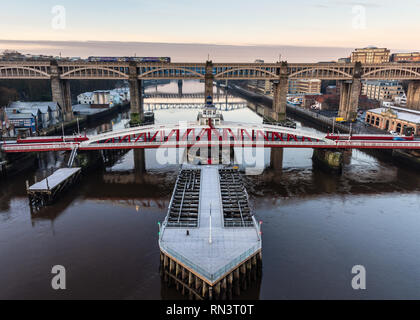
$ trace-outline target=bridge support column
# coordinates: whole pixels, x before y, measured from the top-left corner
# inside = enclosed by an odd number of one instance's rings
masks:
[[[284,149],[282,148],[272,148],[271,151],[270,167],[276,172],[282,172],[283,167]]]
[[[213,84],[214,80],[213,69],[213,65],[212,61],[207,61],[206,64],[205,84],[205,103],[207,103],[207,98],[210,97],[213,101]]]
[[[272,114],[272,118],[276,121],[281,121],[286,120],[287,92],[288,94],[288,81],[287,64],[286,62],[282,62],[279,73],[279,80],[273,81],[273,90],[274,94],[273,99]]]
[[[178,95],[181,96],[183,95],[183,80],[178,80]]]
[[[407,108],[414,110],[420,110],[420,81],[410,81],[409,84],[407,94]]]
[[[51,62],[51,80],[52,100],[60,105],[63,115],[64,120],[68,121],[73,119],[73,115],[71,97],[71,92],[69,80],[64,80],[60,79],[60,72],[56,61]]]
[[[130,63],[129,70],[130,99],[131,115],[131,120],[132,126],[144,122],[143,97],[143,88],[142,80],[138,79],[138,74],[137,67],[136,63]]]
[[[360,63],[356,63],[355,68],[355,73],[353,79],[350,81],[345,81],[341,82],[340,100],[339,113],[339,117],[343,118],[347,121],[349,120],[353,120],[357,118],[357,113],[359,106],[359,99],[361,92],[361,75],[362,69]]]
[[[141,180],[141,179],[143,175],[146,171],[145,154],[145,150],[143,149],[135,149],[133,150],[134,156],[134,160],[135,176]]]

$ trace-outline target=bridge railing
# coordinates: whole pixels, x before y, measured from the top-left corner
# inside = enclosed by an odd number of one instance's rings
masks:
[[[73,149],[78,147],[80,145],[77,143],[52,143],[47,145],[45,144],[37,144],[27,145],[21,144],[7,145],[7,144],[2,146],[2,150],[6,152],[9,151],[20,152],[18,151],[25,152],[29,152],[32,150],[41,150],[46,151],[53,150],[51,151],[60,150],[73,150]]]

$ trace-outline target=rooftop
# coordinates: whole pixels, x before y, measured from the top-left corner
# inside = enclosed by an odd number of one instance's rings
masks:
[[[91,108],[91,105],[87,104],[77,104],[72,106],[73,112],[78,114],[85,115],[90,115],[98,113],[109,109],[107,108]]]
[[[53,111],[60,109],[57,102],[47,101],[49,102],[24,102],[16,101],[18,102],[13,102],[9,104],[8,108],[13,109],[38,109],[43,113],[47,113],[49,108]]]
[[[378,108],[370,110],[368,111],[377,114],[381,114],[385,112],[390,109],[396,114],[398,119],[406,121],[413,123],[420,124],[420,111],[417,111],[409,109],[397,107],[391,106],[393,107],[386,107]]]
[[[9,120],[18,119],[27,119],[34,118],[34,115],[31,113],[8,113],[7,116]]]

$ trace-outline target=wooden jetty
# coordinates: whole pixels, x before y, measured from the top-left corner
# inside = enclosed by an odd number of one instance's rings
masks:
[[[164,281],[170,286],[174,285],[180,291],[191,299],[208,300],[230,300],[235,296],[239,296],[242,290],[246,290],[253,281],[260,281],[262,266],[262,243],[260,227],[250,210],[248,196],[239,173],[236,169],[223,166],[193,166],[189,165],[183,167],[178,177],[166,219],[160,228],[159,244],[161,252],[161,275]]]
[[[81,172],[81,168],[63,168],[56,170],[53,174],[41,181],[29,186],[29,182],[27,180],[27,192],[30,202],[31,208],[35,208],[38,209],[44,206],[51,204],[58,196],[61,193],[71,185],[77,180]]]

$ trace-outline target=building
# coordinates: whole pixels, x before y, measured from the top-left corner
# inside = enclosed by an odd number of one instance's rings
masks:
[[[373,126],[386,131],[394,131],[401,134],[406,134],[410,135],[414,133],[416,135],[420,135],[420,111],[411,110],[406,108],[394,107],[385,108],[381,108],[371,109],[366,112],[366,117],[365,121]]]
[[[14,134],[15,136],[19,134],[19,132],[29,132],[29,134],[34,134],[37,130],[37,119],[35,115],[31,113],[16,113],[14,114],[9,114],[7,115],[9,123],[13,126],[14,130]]]
[[[378,108],[382,105],[380,103],[378,100],[370,99],[365,95],[361,95],[359,98],[359,110],[368,110]]]
[[[395,53],[391,55],[391,61],[394,62],[403,63],[416,62],[420,62],[420,52],[413,52],[411,53]]]
[[[327,86],[325,92],[327,94],[335,94],[339,95],[340,93],[340,88],[338,86],[330,85],[331,86]]]
[[[351,58],[349,57],[345,57],[347,58],[340,58],[336,61],[339,63],[351,63]]]
[[[356,48],[354,52],[352,52],[351,59],[351,63],[360,62],[363,64],[376,64],[385,63],[390,61],[390,50],[385,48],[367,47],[368,48],[357,49]]]
[[[93,107],[107,107],[120,104],[127,103],[130,99],[130,93],[128,87],[121,87],[123,88],[118,88],[111,90],[99,90],[92,92],[87,92],[77,95],[77,101],[79,105],[93,105]]]
[[[92,96],[93,102],[92,104],[97,105],[110,105],[111,99],[110,91],[104,90],[98,90],[93,92],[93,98]]]
[[[63,116],[62,111],[58,103],[54,102],[11,102],[6,109],[6,112],[11,122],[11,115],[20,114],[32,114],[35,120],[36,126],[36,130],[44,129],[57,124],[63,120]]]
[[[130,91],[128,87],[120,87],[122,88],[117,88],[110,91],[111,100],[111,104],[113,105],[117,105],[127,103],[130,99]]]
[[[91,92],[87,92],[80,94],[77,96],[77,100],[78,104],[84,104],[88,105],[93,104],[93,93]]]
[[[340,97],[338,96],[340,95],[330,94],[327,94],[323,95],[306,95],[304,96],[302,105],[304,108],[308,108],[316,110],[338,110]]]
[[[397,81],[367,81],[363,83],[362,91],[362,95],[366,95],[370,99],[374,99],[380,101],[392,101],[396,97],[405,94],[403,87],[401,83]]]
[[[407,97],[405,93],[401,94],[403,95],[396,96],[394,97],[394,101],[395,105],[400,106],[398,107],[403,107],[403,108],[407,106]]]
[[[321,84],[322,84],[321,80],[315,79],[311,79],[313,80],[289,80],[289,94],[317,94],[321,93]]]

